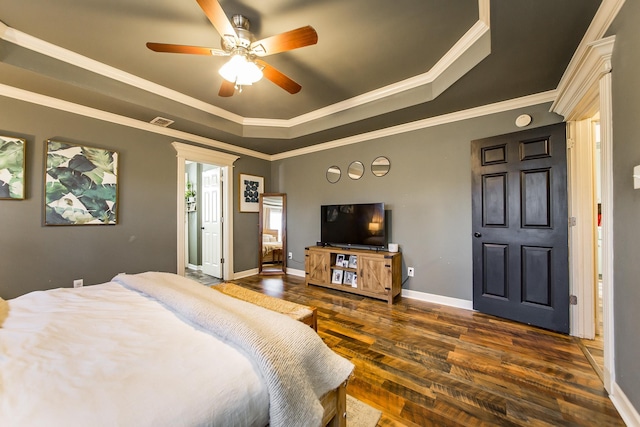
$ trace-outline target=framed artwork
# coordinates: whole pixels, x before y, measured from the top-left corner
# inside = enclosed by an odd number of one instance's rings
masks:
[[[20,200],[25,199],[25,154],[26,140],[8,136],[0,136],[0,199],[15,200]]]
[[[46,163],[45,184],[44,219],[45,225],[112,225],[117,224],[118,174],[118,152],[51,140],[47,140],[45,146],[45,157]]]
[[[343,278],[343,270],[335,269],[333,270],[332,279],[332,283],[335,284],[342,284]]]
[[[343,263],[345,258],[345,255],[343,254],[337,254],[336,256],[336,260],[335,265],[341,267],[343,267]]]
[[[245,174],[239,174],[239,208],[240,212],[259,212],[259,195],[264,192],[264,177],[256,176]]]

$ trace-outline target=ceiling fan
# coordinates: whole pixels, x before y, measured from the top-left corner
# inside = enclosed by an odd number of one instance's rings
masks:
[[[318,39],[316,31],[310,25],[259,40],[255,40],[253,34],[249,31],[250,23],[248,19],[241,15],[234,15],[230,22],[217,0],[196,0],[210,21],[222,38],[221,45],[222,49],[194,46],[159,43],[150,42],[145,45],[154,52],[193,54],[215,56],[228,56],[232,58],[218,71],[224,78],[218,94],[223,97],[231,97],[236,89],[241,93],[243,85],[250,85],[260,80],[263,76],[290,93],[295,94],[301,90],[301,86],[281,72],[268,64],[260,58],[265,56],[316,44]]]

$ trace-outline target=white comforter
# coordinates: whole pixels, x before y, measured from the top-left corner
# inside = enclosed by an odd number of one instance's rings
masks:
[[[76,289],[59,289],[43,292],[34,292],[9,301],[10,313],[0,331],[0,426],[176,426],[199,425],[228,426],[265,426],[268,422],[269,398],[264,380],[250,361],[237,350],[190,322],[186,322],[154,300],[112,282]]]

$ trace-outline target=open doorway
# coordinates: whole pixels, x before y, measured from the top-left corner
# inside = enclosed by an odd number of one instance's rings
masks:
[[[185,275],[192,277],[197,276],[198,280],[212,284],[220,282],[223,278],[222,265],[223,241],[222,218],[222,201],[223,197],[222,184],[222,168],[216,165],[187,161],[185,165],[185,203],[186,207],[185,222],[185,262],[186,266]]]
[[[233,190],[232,167],[238,156],[176,142],[171,145],[177,150],[177,273],[184,276],[192,261],[189,252],[189,216],[193,213],[188,209],[198,209],[197,196],[200,193],[202,215],[200,225],[195,219],[195,227],[200,227],[200,239],[210,242],[220,239],[219,245],[214,245],[220,248],[220,252],[215,252],[214,248],[201,247],[202,265],[206,263],[209,258],[213,264],[218,259],[220,266],[219,280],[228,280],[233,278],[233,217],[232,213],[233,199]],[[196,170],[200,168],[202,173],[196,177],[202,184],[197,184],[196,198],[191,200],[191,206],[186,192],[189,188],[187,184],[191,178],[187,169],[192,168],[191,164],[196,164]],[[207,229],[201,230],[209,218],[215,223],[219,230],[213,231]],[[218,234],[210,238],[202,239],[202,232]],[[217,181],[217,186],[208,189],[209,185],[206,181]],[[218,200],[217,205],[210,205],[211,200]],[[191,187],[192,191],[194,187],[193,181]],[[197,219],[197,214],[192,216]]]

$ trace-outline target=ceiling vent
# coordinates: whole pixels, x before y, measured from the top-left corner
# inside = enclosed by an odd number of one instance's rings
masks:
[[[166,118],[161,117],[157,117],[150,121],[151,125],[152,124],[163,127],[167,127],[173,123],[174,123],[174,121]]]

